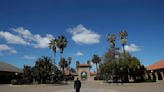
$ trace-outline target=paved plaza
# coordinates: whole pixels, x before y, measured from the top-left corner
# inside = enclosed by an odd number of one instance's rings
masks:
[[[85,81],[87,82],[82,82],[82,85],[81,92],[163,92],[164,88],[164,81],[153,83],[131,83],[121,84],[117,84],[109,83],[109,84],[101,82],[102,81],[87,81],[89,82]],[[39,85],[12,85],[8,84],[4,85],[0,85],[0,92],[75,92],[75,90],[73,88],[73,82],[70,82],[66,85],[43,85],[45,84]]]

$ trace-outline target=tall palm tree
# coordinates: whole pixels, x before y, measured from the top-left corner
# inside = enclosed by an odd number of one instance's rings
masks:
[[[96,63],[97,75],[98,73],[98,69],[97,64],[100,63],[101,59],[97,54],[94,54],[92,58],[92,61],[95,65]]]
[[[49,48],[53,50],[54,54],[54,65],[55,63],[56,57],[57,47],[58,43],[58,39],[55,38],[55,39],[50,40],[49,47]]]
[[[60,52],[60,59],[62,62],[61,58],[62,60],[62,55],[65,47],[66,47],[68,42],[65,36],[63,35],[62,35],[58,37],[58,42],[57,47],[59,48]]]
[[[122,45],[123,48],[124,58],[126,66],[124,79],[125,79],[126,82],[129,82],[129,77],[130,79],[129,73],[130,71],[128,66],[129,64],[129,62],[128,62],[125,50],[125,45],[127,42],[126,36],[127,37],[128,36],[128,32],[126,30],[122,30],[124,31],[119,32],[120,41]]]
[[[123,52],[126,57],[125,52],[125,45],[127,42],[126,36],[127,37],[128,36],[128,32],[125,30],[120,32],[119,33],[120,41],[122,45],[123,49]]]
[[[107,41],[111,42],[110,43],[110,46],[113,50],[115,47],[115,42],[116,38],[115,34],[108,34],[107,37]]]

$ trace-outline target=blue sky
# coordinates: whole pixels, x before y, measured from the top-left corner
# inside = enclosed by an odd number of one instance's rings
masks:
[[[162,0],[98,0],[36,0],[0,0],[0,61],[6,62],[17,66],[22,68],[24,64],[33,65],[38,57],[45,56],[49,56],[53,57],[53,52],[47,48],[48,39],[52,38],[57,37],[62,34],[66,36],[69,42],[67,48],[64,49],[64,57],[72,56],[73,60],[71,66],[75,67],[74,66],[76,61],[78,60],[82,63],[86,63],[86,60],[91,59],[92,55],[95,53],[102,57],[103,55],[109,47],[109,44],[106,40],[106,35],[109,33],[113,33],[115,34],[124,29],[128,31],[129,35],[127,38],[128,39],[128,43],[126,47],[129,52],[133,55],[139,58],[144,65],[148,65],[153,63],[159,60],[164,59],[164,44],[163,42],[164,38],[163,33],[164,35],[164,1]],[[117,38],[117,47],[121,46]],[[59,52],[57,56],[59,60]]]

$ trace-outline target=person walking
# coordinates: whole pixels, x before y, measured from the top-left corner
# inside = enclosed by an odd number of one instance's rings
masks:
[[[80,92],[81,84],[80,80],[79,79],[78,77],[77,79],[74,83],[74,87],[76,90],[76,92]]]

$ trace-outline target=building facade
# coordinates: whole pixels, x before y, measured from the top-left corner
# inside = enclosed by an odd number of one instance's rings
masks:
[[[146,74],[147,79],[153,79],[158,81],[159,80],[164,80],[164,60],[161,60],[153,64],[146,67],[147,71],[147,76]]]
[[[13,79],[17,79],[20,78],[21,74],[22,75],[23,72],[24,71],[12,65],[8,64],[4,62],[0,62],[0,84],[6,84],[11,83],[12,78]]]

